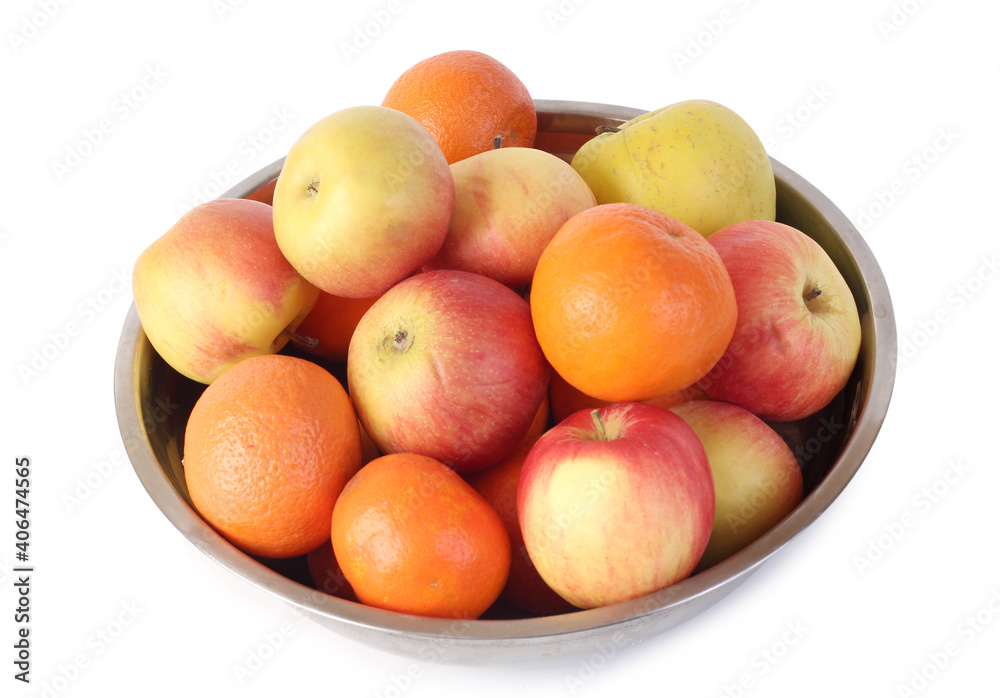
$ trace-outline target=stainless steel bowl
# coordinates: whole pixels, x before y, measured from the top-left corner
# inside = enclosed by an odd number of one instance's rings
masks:
[[[659,592],[611,606],[546,617],[515,617],[499,612],[484,620],[458,621],[417,617],[371,608],[321,593],[312,587],[302,559],[279,562],[252,558],[237,550],[207,525],[191,507],[181,465],[183,430],[188,415],[203,387],[175,373],[156,353],[143,332],[133,305],[124,324],[116,357],[115,394],[118,421],[128,455],[146,491],[170,522],[203,553],[247,582],[299,609],[304,615],[335,632],[383,650],[427,660],[461,664],[536,663],[591,654],[601,647],[630,645],[670,629],[700,613],[732,591],[770,557],[813,522],[834,502],[860,467],[874,441],[887,411],[895,375],[896,337],[892,305],[884,277],[864,240],[840,210],[813,186],[781,164],[772,160],[777,186],[777,219],[807,232],[827,250],[849,283],[861,314],[863,337],[859,361],[847,388],[828,408],[814,418],[776,427],[800,456],[807,491],[803,502],[787,518],[749,546],[715,566]],[[602,125],[618,125],[643,111],[601,104],[543,100],[536,102],[539,126],[536,146],[567,159]],[[245,198],[277,177],[283,161],[278,160],[236,185],[222,196]],[[843,428],[821,430],[822,420]]]

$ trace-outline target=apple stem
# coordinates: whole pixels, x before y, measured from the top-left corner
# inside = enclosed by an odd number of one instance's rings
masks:
[[[500,149],[502,145],[503,138],[501,135],[497,135],[493,140],[493,149]]]
[[[315,196],[318,192],[320,181],[318,178],[314,177],[315,178],[311,179],[306,189],[308,196]]]
[[[804,296],[804,301],[808,303],[810,301],[821,295],[822,292],[819,287],[813,287],[809,293]]]
[[[319,342],[317,339],[307,336],[297,334],[287,328],[282,330],[281,334],[285,336],[289,339],[303,347],[313,348],[317,346]]]
[[[607,125],[598,125],[595,130],[598,135],[605,133],[616,133],[621,130],[619,127]]]
[[[593,409],[591,412],[591,416],[597,431],[598,436],[598,440],[604,441],[607,440],[607,435],[604,423],[599,409]]]

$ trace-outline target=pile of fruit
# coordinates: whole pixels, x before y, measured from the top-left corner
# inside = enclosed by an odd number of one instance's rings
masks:
[[[861,330],[856,303],[842,275],[821,247],[805,233],[775,220],[775,180],[769,159],[754,131],[736,113],[713,101],[682,101],[594,134],[569,161],[535,147],[535,106],[524,84],[498,60],[474,51],[453,51],[429,58],[404,71],[379,106],[356,106],[333,113],[305,131],[290,150],[277,180],[247,199],[218,199],[192,209],[139,256],[133,273],[135,307],[150,343],[171,368],[206,386],[191,411],[183,439],[183,467],[190,499],[200,516],[236,547],[259,558],[306,558],[317,589],[361,603],[414,615],[478,619],[501,600],[532,616],[614,604],[665,588],[734,554],[785,518],[804,496],[801,466],[774,426],[815,415],[844,388],[859,356]]]

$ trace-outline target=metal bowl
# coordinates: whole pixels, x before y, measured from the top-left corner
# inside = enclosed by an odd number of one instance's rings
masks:
[[[794,172],[772,159],[777,187],[777,219],[810,234],[831,255],[853,291],[861,317],[863,336],[858,364],[845,390],[821,413],[800,422],[775,426],[797,453],[804,475],[806,494],[802,503],[780,523],[749,546],[720,563],[659,592],[610,606],[545,617],[512,617],[511,612],[495,611],[487,619],[460,621],[418,617],[371,608],[314,590],[302,559],[283,561],[256,559],[242,553],[215,532],[193,509],[186,488],[181,463],[183,432],[188,413],[204,387],[177,374],[157,354],[144,334],[133,305],[125,321],[116,357],[115,394],[118,421],[128,455],[146,491],[170,522],[201,551],[237,576],[293,606],[310,619],[342,635],[383,650],[425,660],[460,664],[539,663],[589,654],[610,642],[617,647],[634,644],[685,622],[729,594],[769,558],[813,522],[832,504],[861,466],[885,418],[895,376],[896,336],[890,296],[881,270],[858,231],[830,200]],[[538,100],[538,146],[567,160],[601,125],[618,125],[643,111],[601,104]],[[276,178],[284,160],[278,160],[236,185],[222,196],[247,197]]]

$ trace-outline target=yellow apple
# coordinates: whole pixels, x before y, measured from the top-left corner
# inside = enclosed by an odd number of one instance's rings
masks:
[[[571,163],[594,192],[598,204],[613,203],[633,203],[649,206],[683,222],[706,236],[725,226],[742,220],[759,219],[774,220],[776,202],[775,183],[771,162],[757,134],[737,113],[722,105],[708,100],[687,100],[649,112],[624,123],[616,129],[598,134],[579,149]]]
[[[337,111],[314,124],[291,146],[278,177],[273,196],[274,229],[278,245],[291,264],[309,281],[328,294],[349,298],[368,298],[377,296],[416,271],[438,251],[445,238],[454,207],[455,185],[446,158],[431,133],[412,117],[387,107],[357,106]]]

